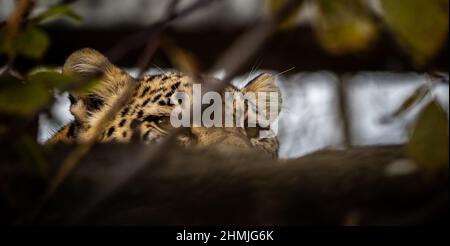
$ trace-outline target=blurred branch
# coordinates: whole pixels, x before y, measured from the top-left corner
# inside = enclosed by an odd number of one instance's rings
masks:
[[[139,48],[143,44],[151,39],[156,34],[160,33],[168,27],[174,20],[182,18],[192,13],[193,12],[206,7],[214,3],[223,0],[197,0],[196,2],[178,12],[175,12],[175,8],[179,1],[171,1],[168,8],[168,13],[164,19],[159,21],[155,23],[145,30],[141,31],[121,40],[118,41],[116,45],[107,52],[107,56],[110,58],[113,63],[118,60],[131,50]]]
[[[283,6],[272,18],[266,21],[263,21],[246,33],[240,36],[230,48],[224,52],[224,53],[218,60],[212,68],[211,72],[221,69],[225,69],[226,74],[222,84],[225,86],[236,76],[240,69],[262,46],[266,42],[268,37],[274,32],[275,32],[278,25],[286,18],[291,15],[293,11],[297,11],[297,6],[300,6],[304,2],[301,0],[291,0],[286,3]]]
[[[17,34],[19,28],[22,23],[23,19],[25,19],[30,13],[35,3],[35,1],[29,0],[16,0],[16,6],[13,12],[9,18],[7,19],[6,24],[8,30],[8,34],[14,36]]]
[[[5,41],[6,40],[12,40],[15,38],[19,31],[19,29],[23,23],[23,20],[27,18],[35,4],[35,0],[16,0],[16,6],[13,12],[10,16],[6,21],[6,28],[7,32]],[[8,52],[8,57],[7,66],[8,68],[12,67],[15,58],[15,54]]]
[[[343,145],[347,148],[352,146],[351,122],[349,108],[350,106],[348,101],[349,99],[348,92],[348,88],[347,84],[350,77],[350,75],[346,75],[338,76],[337,79],[337,97],[338,107],[337,109],[340,116],[342,133],[343,135]]]
[[[439,173],[428,179],[403,152],[404,146],[369,146],[340,150],[323,150],[297,159],[285,160],[270,160],[257,155],[223,155],[211,149],[192,152],[171,147],[164,151],[157,164],[148,165],[103,203],[98,205],[88,216],[81,218],[75,209],[85,206],[85,202],[98,196],[112,180],[121,179],[122,171],[133,167],[132,160],[127,161],[123,156],[132,157],[135,152],[135,146],[118,144],[97,145],[86,157],[83,163],[68,179],[35,221],[36,224],[64,224],[173,225],[215,225],[219,224],[256,225],[290,225],[313,224],[341,225],[350,223],[354,225],[388,225],[419,224],[442,221],[447,224],[449,203],[448,190],[448,166],[443,166]],[[7,194],[17,195],[29,192],[35,195],[41,191],[33,181],[33,176],[22,170],[15,159],[3,159],[0,168],[0,179],[20,182],[20,193],[14,184],[5,187]],[[56,146],[47,155],[52,164],[58,164],[70,150],[70,146]],[[34,203],[32,196],[26,196],[28,205]],[[2,146],[2,150],[8,150],[8,146]],[[403,163],[403,172],[398,163]],[[152,147],[146,146],[147,150],[152,151]],[[4,214],[10,210],[2,210]]]
[[[145,46],[144,51],[139,59],[137,63],[137,66],[139,70],[138,77],[141,77],[146,70],[150,61],[157,49],[159,45],[159,37],[162,30],[163,29],[159,30],[156,30],[149,35],[146,47]],[[173,19],[171,18],[176,18],[176,14],[175,9],[179,2],[179,0],[172,0],[169,4],[169,5],[166,11],[166,20]]]

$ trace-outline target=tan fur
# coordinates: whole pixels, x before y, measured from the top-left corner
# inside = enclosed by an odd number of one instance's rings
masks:
[[[100,136],[99,141],[104,142],[114,141],[121,142],[129,142],[132,138],[137,138],[147,143],[157,142],[173,129],[167,122],[169,114],[175,106],[170,101],[170,97],[176,92],[184,92],[188,95],[192,95],[192,85],[195,81],[183,74],[175,72],[168,72],[152,76],[146,76],[140,79],[135,79],[109,62],[106,57],[91,49],[82,49],[70,55],[63,67],[64,74],[80,78],[83,82],[93,79],[100,79],[98,85],[90,91],[81,95],[72,95],[71,113],[75,116],[75,120],[64,127],[51,139],[48,143],[62,142],[83,142],[90,138],[83,133],[91,127],[97,124],[99,120],[123,92],[128,83],[137,82],[138,84],[131,99],[125,104],[107,125]],[[184,145],[200,147],[216,146],[220,148],[244,151],[259,151],[273,156],[277,156],[278,146],[278,141],[276,137],[263,139],[249,137],[243,127],[213,127],[209,128],[203,127],[191,127],[189,134],[180,136],[178,141]],[[241,92],[280,92],[273,79],[269,74],[262,74],[249,83]],[[230,87],[225,91],[238,91],[235,87]],[[281,104],[281,94],[277,97]],[[267,101],[274,100],[268,96]]]

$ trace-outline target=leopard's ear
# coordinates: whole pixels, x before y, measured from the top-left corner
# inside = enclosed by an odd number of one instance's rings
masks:
[[[78,79],[82,82],[88,82],[94,79],[98,79],[99,81],[91,90],[80,94],[75,93],[71,93],[69,98],[71,102],[70,110],[75,117],[75,119],[82,123],[86,120],[90,112],[93,112],[99,110],[103,107],[105,101],[112,98],[120,93],[124,87],[134,79],[123,71],[109,62],[109,60],[103,55],[97,51],[89,48],[85,48],[72,53],[67,59],[62,70],[63,74]]]
[[[255,92],[257,97],[259,92],[266,92],[266,102],[267,108],[271,104],[277,103],[278,107],[278,114],[281,109],[282,99],[281,92],[275,81],[274,77],[270,74],[266,73],[262,73],[249,82],[245,87],[241,90],[244,94],[248,92]]]
[[[99,98],[104,99],[114,95],[122,88],[124,88],[128,82],[134,79],[123,71],[109,62],[107,58],[96,50],[88,48],[84,48],[73,53],[67,58],[62,70],[63,74],[78,78],[83,81],[87,81],[98,78],[100,81],[92,90],[86,93],[90,95],[94,94]]]

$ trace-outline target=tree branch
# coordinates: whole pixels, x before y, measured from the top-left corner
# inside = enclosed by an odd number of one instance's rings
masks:
[[[40,224],[135,224],[180,225],[233,224],[266,225],[332,224],[339,225],[421,224],[446,221],[448,217],[448,166],[432,178],[424,177],[419,169],[410,169],[403,172],[392,171],[393,166],[401,162],[409,162],[403,154],[403,146],[371,146],[340,150],[324,150],[298,159],[286,160],[265,159],[257,155],[224,154],[215,150],[189,151],[172,147],[167,149],[157,162],[149,165],[99,204],[84,218],[78,217],[83,209],[107,187],[118,179],[134,160],[135,146],[115,144],[96,145],[84,160],[42,210],[34,222]],[[10,147],[4,146],[7,154],[0,166],[0,179],[4,196],[14,200],[20,209],[0,209],[0,217],[19,215],[27,211],[45,189],[44,183],[23,166],[17,165],[19,156],[14,157]],[[47,151],[51,164],[51,170],[55,171],[60,160],[69,152],[72,146],[55,146]],[[150,151],[152,146],[144,145]]]

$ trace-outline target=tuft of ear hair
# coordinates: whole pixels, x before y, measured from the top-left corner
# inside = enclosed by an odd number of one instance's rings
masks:
[[[261,92],[265,92],[269,93],[266,98],[266,104],[268,108],[270,104],[271,103],[278,103],[278,114],[281,110],[282,100],[281,92],[279,88],[275,82],[274,77],[270,74],[266,73],[262,73],[249,82],[245,87],[241,90],[244,94],[248,92],[252,92],[256,93]]]
[[[101,81],[94,87],[94,91],[87,93],[96,95],[100,98],[104,99],[117,94],[120,89],[125,87],[127,83],[134,79],[123,71],[109,62],[107,58],[96,50],[88,48],[84,48],[73,53],[67,58],[62,70],[63,74],[78,78],[79,79],[84,82],[94,79],[98,79]]]

